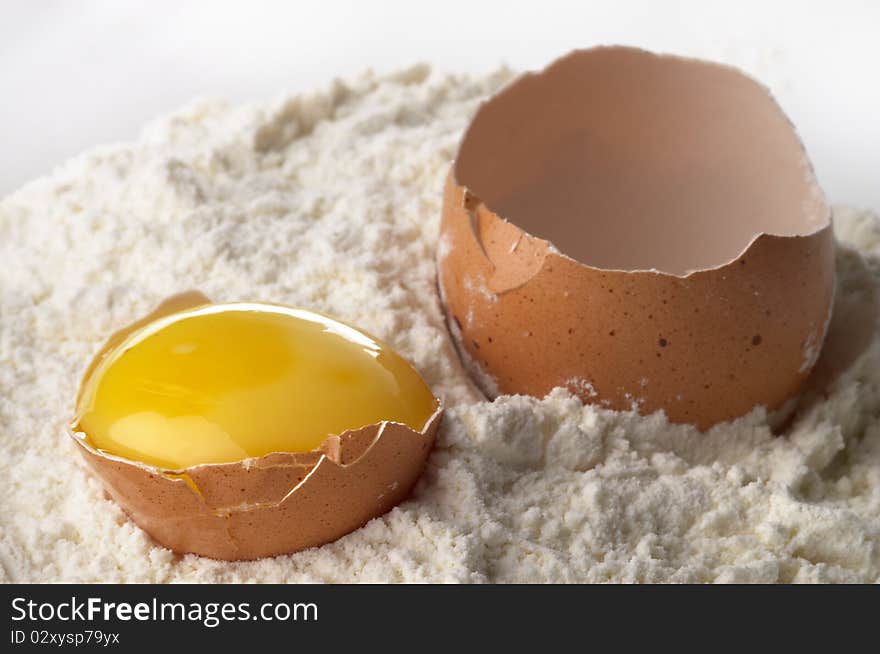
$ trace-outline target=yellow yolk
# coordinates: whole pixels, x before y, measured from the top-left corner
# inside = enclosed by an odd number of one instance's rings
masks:
[[[396,421],[420,432],[438,405],[430,390],[412,366],[390,348],[351,327],[316,313],[279,306],[245,304],[207,305],[167,315],[130,334],[95,367],[84,381],[73,427],[100,451],[163,468],[180,469],[199,464],[231,462],[275,452],[305,452],[317,448],[328,436],[383,421]]]

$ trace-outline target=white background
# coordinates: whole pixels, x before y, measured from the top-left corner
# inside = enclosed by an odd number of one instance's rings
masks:
[[[633,44],[655,50],[708,57],[741,66],[769,85],[802,134],[820,179],[832,201],[880,208],[880,2],[847,0],[824,3],[737,0],[725,3],[703,1],[489,2],[448,0],[395,2],[233,2],[0,0],[0,197],[90,145],[135,138],[142,123],[199,95],[246,101],[325,84],[331,77],[355,74],[367,67],[383,72],[423,60],[449,71],[487,71],[502,63],[518,69],[540,67],[572,48],[607,43]]]

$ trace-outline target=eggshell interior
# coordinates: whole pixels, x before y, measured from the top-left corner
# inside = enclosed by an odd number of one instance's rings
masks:
[[[608,270],[656,270],[677,275],[718,266],[736,259],[759,234],[809,235],[829,224],[829,211],[801,144],[790,123],[764,87],[733,68],[700,61],[658,55],[631,48],[615,47],[578,51],[554,63],[539,75],[525,75],[482,105],[465,133],[455,163],[454,178],[491,210],[530,234],[552,242],[560,251],[587,265]]]
[[[420,475],[442,418],[442,408],[438,408],[420,432],[396,422],[382,422],[328,437],[318,450],[304,453],[276,453],[232,463],[200,465],[181,470],[164,470],[95,450],[80,433],[70,433],[84,459],[103,482],[109,494],[144,531],[161,544],[178,553],[193,553],[217,559],[247,560],[287,553],[331,542],[391,509],[408,495]],[[206,303],[208,298],[193,291],[168,300],[148,316],[112,336],[89,367],[89,371],[130,332],[165,314]]]
[[[795,396],[817,358],[831,316],[834,248],[829,211],[796,133],[766,89],[738,71],[714,64],[616,47],[574,52],[539,74],[524,75],[482,106],[467,131],[446,184],[438,257],[438,281],[450,327],[463,359],[488,395],[520,393],[542,396],[559,385],[587,400],[615,409],[664,410],[671,420],[704,427],[740,416],[759,404],[775,411]]]

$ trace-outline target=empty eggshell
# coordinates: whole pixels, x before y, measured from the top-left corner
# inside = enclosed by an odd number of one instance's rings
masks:
[[[231,463],[199,465],[180,470],[166,470],[96,450],[87,440],[87,435],[70,428],[70,434],[89,466],[101,478],[109,494],[144,531],[160,544],[178,553],[193,553],[217,559],[246,560],[288,553],[330,542],[390,510],[408,495],[421,473],[443,416],[440,404],[419,433],[403,424],[385,421],[328,437],[318,449],[303,453],[279,452]],[[100,361],[131,332],[166,314],[209,302],[201,293],[188,293],[169,299],[150,315],[110,337],[88,369],[84,381]]]
[[[776,411],[795,396],[818,356],[830,318],[834,284],[834,247],[829,210],[795,130],[765,88],[739,71],[725,66],[619,46],[572,52],[540,73],[523,75],[481,106],[464,136],[446,183],[438,253],[438,283],[450,328],[464,361],[487,394],[518,393],[542,396],[555,387],[566,387],[586,401],[620,410],[665,411],[670,420],[705,427],[743,415],[759,404]]]

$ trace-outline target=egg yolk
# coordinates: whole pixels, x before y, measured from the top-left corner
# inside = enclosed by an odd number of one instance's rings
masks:
[[[437,401],[416,370],[390,348],[353,328],[319,314],[275,305],[230,304],[203,306],[165,316],[133,332],[107,354],[84,381],[73,428],[100,451],[163,468],[180,469],[199,464],[231,462],[275,452],[305,452],[317,448],[330,435],[385,421],[396,421],[420,432],[437,407]]]

